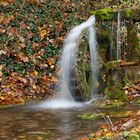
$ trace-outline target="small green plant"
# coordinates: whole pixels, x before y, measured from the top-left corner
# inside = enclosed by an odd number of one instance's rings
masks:
[[[131,84],[130,80],[128,79],[129,78],[125,76],[123,79],[124,84],[127,85]]]
[[[126,7],[125,12],[127,17],[131,17],[132,15],[132,10],[127,8]]]
[[[99,118],[100,114],[90,114],[92,115],[88,114],[81,114],[83,115],[79,115],[77,116],[83,120],[97,120],[95,119]]]
[[[140,138],[140,134],[136,132],[126,131],[124,131],[123,134],[123,136],[129,140],[139,140]]]
[[[107,98],[111,99],[115,100],[114,99],[122,101],[127,101],[127,97],[124,93],[123,88],[122,90],[121,85],[117,85],[116,83],[116,85],[111,87],[107,87],[104,92],[107,96]]]

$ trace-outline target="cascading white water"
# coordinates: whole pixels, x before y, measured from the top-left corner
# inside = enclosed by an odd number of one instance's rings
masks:
[[[117,23],[117,60],[120,60],[121,58],[121,51],[120,38],[120,28],[121,24],[120,15],[120,10],[118,10]]]
[[[95,96],[94,92],[96,92],[95,88],[96,90],[97,76],[99,70],[99,66],[98,55],[97,46],[96,37],[96,33],[94,28],[94,24],[93,26],[91,26],[87,29],[89,29],[89,44],[90,54],[91,60],[92,74],[92,84],[93,88],[92,86],[93,89],[90,91],[92,91],[91,96],[92,94],[91,98],[93,98],[90,100],[93,100]]]
[[[114,44],[113,37],[114,27],[112,21],[111,23],[111,31],[110,44],[110,60],[113,60],[113,48]]]
[[[71,30],[64,42],[64,48],[62,52],[61,64],[61,68],[62,70],[60,78],[61,88],[60,94],[56,99],[49,101],[48,101],[44,104],[42,104],[42,108],[44,106],[50,108],[65,108],[74,107],[78,107],[84,104],[78,103],[77,103],[72,96],[69,89],[69,81],[71,74],[71,67],[74,67],[76,60],[76,54],[78,50],[78,47],[81,36],[84,29],[88,29],[89,33],[89,44],[91,59],[92,73],[93,81],[97,83],[97,79],[96,75],[99,67],[97,57],[97,50],[96,48],[97,44],[95,34],[94,23],[95,25],[95,16],[91,16],[87,21],[77,26]],[[95,85],[94,83],[93,85]],[[93,100],[92,98],[91,100]]]
[[[87,21],[83,23],[78,26],[77,26],[71,30],[66,39],[64,45],[64,49],[62,55],[62,60],[61,58],[62,66],[61,64],[62,72],[61,78],[60,80],[62,81],[62,85],[61,94],[60,98],[66,100],[70,101],[74,101],[74,100],[69,90],[69,82],[71,71],[71,67],[73,67],[75,63],[76,59],[76,52],[77,52],[80,39],[82,31],[86,28],[88,28],[89,34],[89,44],[91,60],[92,72],[92,77],[94,82],[93,84],[97,82],[96,73],[97,75],[98,67],[97,52],[96,47],[97,45],[95,32],[94,25],[95,21],[95,17],[93,16],[91,16]]]

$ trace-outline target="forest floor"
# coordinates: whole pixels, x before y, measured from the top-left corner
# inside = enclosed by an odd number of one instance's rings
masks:
[[[85,7],[84,3],[73,0],[72,2],[68,1],[51,1],[45,0],[41,2],[34,0],[25,0],[21,1],[15,0],[0,0],[0,104],[21,104],[30,101],[42,100],[45,96],[46,98],[53,94],[53,90],[58,81],[57,77],[59,74],[59,62],[57,62],[60,56],[61,51],[64,38],[70,27],[79,23],[86,19],[85,13],[80,15],[81,12],[78,13],[80,7]]]

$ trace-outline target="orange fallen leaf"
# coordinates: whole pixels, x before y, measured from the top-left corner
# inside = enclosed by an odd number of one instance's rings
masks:
[[[63,37],[59,37],[57,38],[59,41],[63,41]]]
[[[29,60],[27,56],[23,56],[25,57],[22,57],[23,62],[29,62]]]
[[[37,2],[37,0],[28,0],[30,4],[33,4]]]
[[[14,2],[14,0],[6,0],[9,4],[13,4]]]
[[[44,52],[44,49],[42,49],[37,53],[41,56],[43,56]]]
[[[52,82],[57,83],[58,81],[56,77],[52,76],[50,80]]]
[[[54,42],[54,39],[50,39],[49,42],[53,44],[54,44],[55,40]]]
[[[7,52],[3,50],[0,50],[0,55],[4,54],[4,56]]]
[[[35,76],[39,75],[38,74],[38,73],[35,69],[34,72]]]
[[[29,62],[29,58],[22,53],[19,53],[18,56],[18,58],[24,62]]]
[[[67,3],[71,0],[64,0],[65,3]]]
[[[0,22],[1,24],[4,18],[4,15],[2,14],[0,14]]]
[[[7,30],[0,29],[0,34],[2,34]]]
[[[11,29],[10,27],[7,31],[7,33],[9,36],[13,36],[17,35],[17,29],[13,27]]]
[[[50,66],[55,64],[56,60],[53,58],[48,58],[47,61]]]
[[[81,138],[81,140],[89,140],[89,138]]]
[[[0,98],[0,100],[4,100],[5,99],[2,95]]]
[[[51,65],[50,67],[52,70],[55,66],[56,65]]]
[[[46,30],[42,30],[41,29],[40,34],[41,39],[42,39],[47,35],[47,31]]]
[[[36,85],[34,84],[32,85],[33,89],[36,89]]]
[[[21,22],[20,25],[22,29],[26,29],[27,27],[27,25],[23,22]]]
[[[6,1],[0,0],[0,6],[8,6],[10,4]]]
[[[3,25],[8,25],[10,21],[14,19],[14,16],[10,15],[7,17],[3,18],[3,20],[1,21]]]

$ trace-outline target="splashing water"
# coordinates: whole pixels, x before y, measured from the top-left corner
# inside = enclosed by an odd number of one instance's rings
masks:
[[[60,92],[60,96],[55,99],[51,101],[48,101],[43,105],[49,108],[65,108],[76,107],[80,107],[81,105],[81,103],[76,102],[72,96],[69,89],[70,85],[69,80],[72,72],[71,69],[75,64],[76,60],[76,54],[78,50],[78,47],[80,40],[82,32],[84,29],[88,29],[89,33],[89,44],[91,59],[92,73],[92,77],[94,77],[94,82],[98,81],[97,80],[96,76],[98,69],[97,53],[96,46],[97,42],[96,44],[95,30],[94,27],[95,21],[95,17],[93,16],[91,16],[87,21],[77,26],[71,30],[64,42],[64,48],[62,53],[61,64],[62,73],[60,77],[60,81],[62,85],[61,91]],[[91,100],[93,101],[93,96]]]

